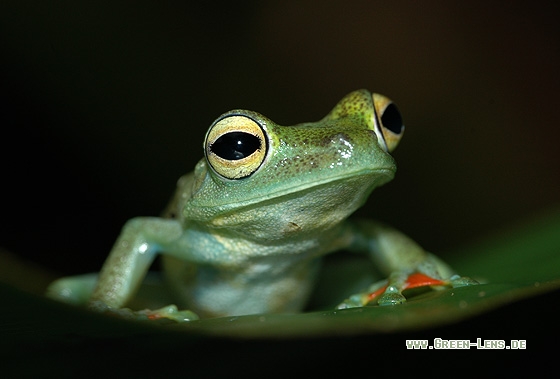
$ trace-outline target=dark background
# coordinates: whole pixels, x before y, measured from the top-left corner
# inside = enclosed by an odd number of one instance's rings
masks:
[[[20,257],[64,275],[98,270],[124,222],[134,216],[159,214],[173,192],[177,178],[192,169],[202,154],[202,139],[210,123],[223,112],[239,107],[255,110],[284,125],[321,119],[346,93],[362,87],[386,95],[398,103],[407,127],[402,143],[394,153],[399,169],[394,181],[376,191],[360,214],[389,222],[440,256],[558,205],[559,120],[560,48],[559,6],[557,2],[430,2],[332,1],[194,2],[137,0],[84,2],[8,1],[0,2],[0,104],[2,185],[0,244]]]

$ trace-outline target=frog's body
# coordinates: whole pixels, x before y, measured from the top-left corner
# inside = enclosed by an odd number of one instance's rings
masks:
[[[389,153],[397,144],[404,129],[400,115],[391,100],[363,90],[349,93],[322,121],[286,127],[278,125],[258,113],[240,110],[232,111],[221,116],[211,126],[204,141],[205,158],[198,163],[194,172],[179,179],[177,192],[161,218],[134,218],[126,224],[103,268],[93,293],[83,290],[84,284],[80,280],[62,279],[51,285],[48,292],[52,297],[75,302],[78,293],[85,291],[86,295],[80,297],[94,308],[118,313],[134,294],[157,253],[163,253],[164,272],[178,304],[204,317],[277,312],[294,312],[302,309],[313,286],[320,259],[323,255],[342,249],[366,252],[390,275],[389,279],[341,303],[340,308],[364,305],[376,296],[381,304],[403,303],[402,290],[411,286],[410,275],[417,272],[429,279],[423,285],[463,285],[473,283],[465,278],[450,277],[451,269],[403,235],[385,226],[369,221],[351,222],[345,219],[364,203],[372,190],[393,178],[397,166]],[[168,307],[156,311],[122,312],[183,320],[195,317],[191,312]]]

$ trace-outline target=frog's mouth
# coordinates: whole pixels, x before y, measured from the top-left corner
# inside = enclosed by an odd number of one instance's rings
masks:
[[[295,219],[304,217],[308,219],[319,218],[331,218],[333,222],[346,217],[364,204],[372,190],[384,184],[393,178],[395,171],[393,166],[373,169],[362,169],[336,176],[326,177],[313,181],[305,181],[269,191],[264,187],[259,196],[234,200],[231,195],[224,194],[225,201],[219,204],[200,204],[188,210],[185,215],[189,218],[210,223],[217,227],[225,227],[235,223],[244,222],[267,223],[267,219],[274,218],[290,218]]]
[[[341,175],[330,176],[312,181],[305,181],[304,183],[291,185],[281,188],[276,191],[269,191],[266,195],[246,200],[251,205],[257,204],[262,201],[266,201],[286,196],[297,196],[303,192],[312,192],[316,194],[324,191],[334,198],[341,196],[344,194],[351,195],[354,193],[358,193],[361,188],[366,189],[369,194],[373,189],[386,183],[392,179],[395,171],[391,168],[378,168],[376,169],[363,169]],[[340,192],[338,196],[336,194]]]

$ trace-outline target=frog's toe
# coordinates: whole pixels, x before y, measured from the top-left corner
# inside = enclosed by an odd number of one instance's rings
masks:
[[[386,291],[387,287],[387,280],[383,280],[373,284],[369,287],[367,291],[355,294],[351,296],[338,305],[336,309],[342,309],[360,307],[364,306],[369,303],[374,299],[376,299]]]
[[[386,305],[395,305],[405,303],[406,299],[395,285],[387,285],[386,281],[371,286],[368,292],[361,293],[353,295],[337,306],[337,309],[342,309],[360,307],[370,304],[375,304],[375,302],[379,305],[385,306]]]
[[[367,303],[367,298],[366,300],[364,294],[355,294],[346,299],[335,308],[338,309],[344,309],[360,307]]]
[[[453,276],[449,278],[449,282],[452,287],[455,288],[473,285],[477,285],[480,283],[479,282],[471,278],[467,277],[461,277],[458,275],[453,275]]]
[[[380,306],[403,304],[402,303],[406,302],[406,298],[402,294],[397,287],[393,286],[388,286],[385,290],[383,294],[381,295],[377,301]]]
[[[148,310],[140,311],[139,313],[145,314],[148,320],[153,320],[168,319],[179,323],[184,322],[194,321],[199,319],[198,315],[191,311],[187,310],[180,310],[174,305],[169,305],[156,310]]]

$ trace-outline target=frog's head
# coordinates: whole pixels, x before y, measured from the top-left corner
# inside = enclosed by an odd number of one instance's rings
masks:
[[[395,162],[389,153],[395,148],[404,130],[401,117],[395,105],[384,96],[361,90],[351,93],[341,100],[327,116],[318,122],[300,124],[293,126],[280,126],[260,114],[251,111],[235,110],[223,114],[209,128],[204,143],[205,158],[199,162],[195,170],[195,179],[192,197],[186,201],[183,214],[186,219],[202,222],[212,228],[225,228],[252,238],[273,240],[326,230],[338,224],[364,203],[372,190],[392,179],[396,170]]]

